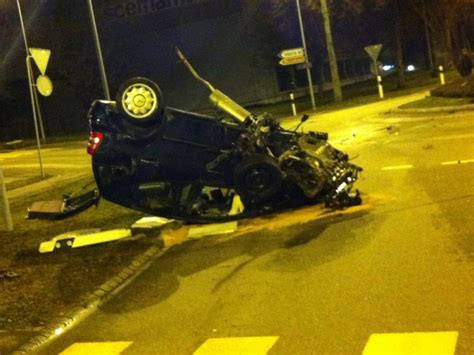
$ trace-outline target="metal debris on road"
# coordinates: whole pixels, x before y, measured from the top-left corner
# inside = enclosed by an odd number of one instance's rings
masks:
[[[391,126],[386,127],[386,131],[390,134],[399,134],[400,128],[401,127],[391,125]]]
[[[191,239],[198,239],[203,237],[208,236],[223,234],[227,234],[235,232],[238,228],[238,222],[234,221],[236,222],[232,222],[220,224],[212,224],[201,226],[196,227],[192,227],[189,229],[187,237]]]
[[[161,228],[177,221],[173,219],[169,219],[161,217],[145,217],[138,220],[131,226],[132,230],[137,229],[148,229]]]
[[[0,279],[11,279],[19,277],[19,274],[15,272],[11,271],[4,270],[0,270]]]
[[[118,240],[131,237],[131,229],[119,229],[100,232],[100,229],[93,229],[91,230],[81,230],[62,234],[46,242],[41,243],[39,249],[39,253],[47,253],[66,248],[76,248],[94,245]]]
[[[43,201],[34,202],[28,209],[27,219],[36,219],[57,220],[69,217],[84,211],[94,205],[98,206],[100,198],[100,194],[97,189],[95,189],[84,194],[75,197],[73,196],[66,196],[63,200]]]

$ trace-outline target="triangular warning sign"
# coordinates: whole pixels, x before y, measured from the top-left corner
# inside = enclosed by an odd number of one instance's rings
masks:
[[[42,75],[45,75],[51,53],[51,50],[47,49],[33,48],[29,48],[29,50]]]
[[[365,47],[365,50],[371,58],[375,61],[377,60],[380,54],[382,48],[382,44],[376,44],[378,45],[369,46]]]

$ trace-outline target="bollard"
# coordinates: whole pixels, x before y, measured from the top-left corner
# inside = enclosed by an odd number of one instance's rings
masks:
[[[6,191],[6,187],[4,177],[3,170],[4,169],[0,168],[0,190],[2,207],[5,223],[6,223],[7,231],[11,231],[13,230],[13,226],[11,214],[9,206],[9,204]]]
[[[446,83],[444,71],[444,67],[443,66],[439,66],[439,71],[440,81],[441,85],[445,85]]]
[[[379,95],[381,99],[384,99],[384,91],[382,81],[382,77],[381,75],[377,75],[377,81],[378,85]]]
[[[297,111],[295,102],[295,98],[293,93],[291,93],[290,96],[292,110],[293,116],[297,116]]]

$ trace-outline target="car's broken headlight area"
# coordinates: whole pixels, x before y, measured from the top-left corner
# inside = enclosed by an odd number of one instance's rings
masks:
[[[188,214],[206,217],[215,217],[234,216],[244,212],[251,215],[307,204],[323,202],[329,207],[340,208],[361,204],[361,199],[358,191],[353,191],[353,187],[362,169],[349,162],[348,156],[331,146],[327,141],[327,134],[312,132],[307,135],[283,130],[271,116],[265,114],[261,116],[250,116],[245,122],[246,129],[235,142],[232,149],[223,153],[214,161],[207,165],[207,169],[214,169],[218,166],[232,167],[233,188],[223,188],[194,184],[182,186],[169,186],[164,192],[167,199],[159,198],[160,204],[167,200],[170,207],[177,204]]]

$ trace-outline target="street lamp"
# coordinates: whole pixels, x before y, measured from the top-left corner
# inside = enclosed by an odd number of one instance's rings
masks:
[[[103,58],[100,42],[99,36],[96,23],[93,5],[92,0],[88,0],[88,5],[92,28],[93,31],[96,50],[99,67],[104,95],[105,99],[109,101],[111,100],[108,84]]]
[[[26,32],[24,24],[20,2],[20,0],[17,0],[17,4],[21,26],[25,46],[26,54],[26,63],[28,78],[29,88],[31,100],[33,114],[35,129],[40,170],[41,177],[44,178],[45,176],[43,166],[41,151],[41,147],[39,127],[38,123],[39,121],[42,129],[41,115],[39,111],[39,102],[36,91],[33,87],[33,83],[31,63],[31,57],[29,53],[29,49],[27,41]],[[44,132],[43,137],[44,139]]]

